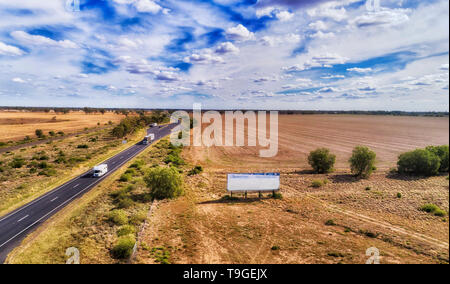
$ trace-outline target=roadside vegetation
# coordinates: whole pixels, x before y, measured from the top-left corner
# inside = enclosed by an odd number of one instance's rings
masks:
[[[64,246],[79,248],[82,254],[81,263],[118,263],[127,262],[138,239],[138,235],[146,219],[153,200],[173,199],[183,194],[184,190],[183,180],[189,169],[183,166],[176,167],[165,162],[166,157],[173,153],[174,148],[166,138],[148,149],[126,165],[127,166],[109,178],[82,199],[76,210],[65,212],[63,216],[57,217],[57,225],[46,229],[42,235],[38,235],[30,246],[23,250],[18,249],[11,258],[11,262],[26,263],[46,262],[44,263],[63,263],[65,258]],[[153,249],[153,254],[164,263],[168,262],[167,254],[160,254],[158,249]],[[49,258],[49,252],[55,252],[54,256]],[[126,175],[126,180],[122,177]]]
[[[127,117],[120,122],[112,131],[112,135],[118,138],[122,138],[134,133],[137,130],[148,126],[152,123],[158,123],[158,124],[169,121],[169,116],[167,112],[155,112],[150,115],[140,114],[137,116],[133,116]]]
[[[13,151],[0,154],[0,185],[2,189],[0,192],[0,216],[52,189],[73,177],[82,173],[91,167],[109,157],[118,150],[122,150],[127,147],[139,141],[144,136],[144,132],[143,128],[135,129],[128,144],[122,144],[122,140],[111,134],[111,127],[92,132],[38,145],[27,147]],[[163,113],[151,119],[159,120],[167,115]],[[44,132],[38,129],[35,134],[42,137]]]

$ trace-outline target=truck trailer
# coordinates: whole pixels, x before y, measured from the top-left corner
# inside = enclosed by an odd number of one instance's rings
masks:
[[[149,134],[151,135],[146,136],[143,141],[143,143],[144,145],[148,145],[149,144],[155,140],[155,134]]]
[[[99,165],[95,167],[94,168],[94,172],[93,176],[96,177],[100,177],[105,175],[108,171],[108,165],[106,164],[103,164]]]

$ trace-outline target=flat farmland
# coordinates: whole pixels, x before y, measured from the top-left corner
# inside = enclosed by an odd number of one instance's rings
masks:
[[[347,263],[362,264],[367,261],[366,250],[373,247],[379,250],[381,263],[448,263],[449,235],[448,213],[449,209],[449,185],[447,175],[427,178],[420,178],[391,174],[388,169],[396,165],[397,157],[400,153],[429,145],[448,144],[449,122],[446,118],[329,115],[280,115],[279,120],[280,149],[277,156],[269,159],[259,157],[257,148],[247,147],[184,147],[183,156],[189,166],[202,165],[205,171],[199,175],[186,177],[186,195],[176,200],[158,203],[143,234],[142,246],[150,249],[139,249],[137,261],[141,263],[155,263],[154,251],[162,250],[168,255],[170,263],[256,263]],[[247,198],[230,199],[226,190],[228,173],[242,173],[259,172],[280,172],[282,199],[257,198],[257,194],[252,194]],[[368,179],[357,179],[351,175],[348,162],[352,150],[355,145],[367,145],[377,153],[378,160],[376,172]],[[323,175],[310,173],[307,161],[308,152],[318,147],[329,147],[337,156],[336,172]],[[437,205],[446,212],[445,216],[436,216],[420,210],[423,205],[431,203]],[[312,185],[314,181],[322,181],[324,185],[316,189]]]
[[[16,141],[24,139],[26,136],[35,137],[35,129],[41,129],[47,136],[49,131],[53,131],[57,132],[61,131],[67,134],[79,132],[87,128],[95,127],[99,123],[102,125],[106,124],[110,121],[114,123],[118,122],[125,116],[109,112],[103,114],[86,114],[82,112],[72,112],[67,114],[63,114],[39,112],[30,112],[20,111],[14,112],[4,111],[0,111],[0,142]]]
[[[279,115],[279,149],[277,157],[259,159],[259,147],[212,147],[205,149],[196,147],[192,147],[186,150],[186,154],[191,160],[212,166],[217,165],[221,167],[244,168],[251,166],[257,168],[290,168],[295,167],[308,168],[307,157],[309,152],[319,147],[329,148],[337,156],[336,169],[343,169],[348,168],[348,160],[354,147],[360,145],[368,146],[377,153],[377,166],[381,169],[387,169],[396,165],[398,155],[404,152],[431,145],[449,145],[449,117],[420,117],[353,115]]]

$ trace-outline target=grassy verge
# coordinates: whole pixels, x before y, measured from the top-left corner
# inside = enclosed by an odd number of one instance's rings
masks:
[[[145,136],[145,129],[141,129],[132,136],[127,144],[123,144],[112,150],[110,150],[106,153],[93,158],[88,161],[81,164],[74,168],[66,170],[58,174],[58,175],[43,183],[34,184],[24,192],[16,195],[3,202],[0,208],[0,216],[3,216],[12,211],[30,202],[46,193],[80,175],[97,164],[110,158],[132,146],[139,141]]]
[[[113,249],[123,237],[130,237],[130,233],[135,235],[146,216],[151,204],[147,197],[148,191],[142,178],[147,169],[157,164],[162,164],[168,152],[166,139],[147,149],[81,198],[79,201],[73,203],[54,216],[24,240],[21,246],[15,249],[8,257],[7,263],[65,263],[66,259],[65,252],[68,247],[77,247],[81,254],[81,263],[119,263],[124,261],[113,259]],[[116,217],[122,224],[115,224],[111,219],[111,213],[118,210],[124,214]],[[131,175],[131,180],[121,181],[123,175]],[[132,191],[128,191],[129,186],[133,187]],[[123,223],[120,217],[124,217]]]

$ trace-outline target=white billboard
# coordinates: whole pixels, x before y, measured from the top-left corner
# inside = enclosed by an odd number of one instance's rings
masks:
[[[280,188],[280,173],[257,173],[255,174],[228,174],[227,183],[227,190],[230,192],[249,192],[253,191],[257,192],[278,191]]]

